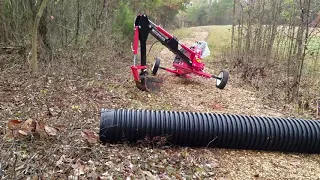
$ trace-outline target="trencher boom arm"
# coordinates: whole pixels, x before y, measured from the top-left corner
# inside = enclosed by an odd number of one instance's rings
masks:
[[[176,37],[175,37],[158,25],[149,20],[147,16],[144,14],[136,17],[134,25],[134,43],[133,47],[134,59],[134,65],[131,67],[135,82],[137,87],[142,90],[149,91],[147,84],[146,78],[147,74],[146,55],[146,43],[149,33],[153,36],[165,46],[172,52],[176,55],[178,62],[174,61],[173,65],[175,69],[172,69],[160,67],[160,59],[156,58],[152,71],[154,76],[159,68],[160,68],[180,76],[188,78],[191,77],[187,74],[193,74],[207,78],[212,78],[216,79],[216,87],[223,90],[226,85],[229,78],[229,72],[226,70],[222,70],[218,76],[214,75],[204,72],[204,68],[205,64],[200,60],[204,57],[211,53],[206,51],[207,45],[206,43],[197,42],[196,44],[190,48],[184,44],[180,43]],[[140,47],[141,61],[140,65],[136,65],[136,61],[138,52],[139,43],[140,41]],[[141,70],[140,75],[137,71]],[[178,49],[180,45],[181,49]]]
[[[146,68],[147,70],[146,61],[146,43],[149,33],[153,36],[177,56],[181,58],[187,65],[192,66],[192,61],[191,59],[195,57],[195,52],[185,45],[180,43],[177,38],[176,38],[168,32],[158,25],[149,20],[147,16],[144,14],[142,15],[138,15],[135,20],[134,29],[134,39],[133,48],[134,60],[134,64],[131,68],[133,73],[136,84],[139,89],[146,90],[145,77],[147,73]],[[136,65],[137,56],[138,52],[139,43],[140,41],[140,47],[141,61],[140,65]],[[180,51],[178,47],[179,45],[185,50],[190,53],[190,57],[188,57],[181,51]],[[137,71],[141,70],[140,75]]]

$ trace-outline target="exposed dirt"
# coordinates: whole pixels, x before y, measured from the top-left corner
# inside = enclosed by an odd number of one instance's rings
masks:
[[[229,82],[225,90],[220,90],[215,87],[215,81],[197,77],[188,80],[176,77],[161,70],[159,76],[163,78],[164,82],[160,92],[149,94],[136,90],[129,67],[131,60],[119,60],[111,66],[106,66],[99,72],[101,76],[83,77],[48,73],[40,77],[35,78],[22,71],[17,67],[13,70],[3,71],[0,75],[0,129],[6,127],[8,120],[19,119],[25,120],[30,118],[51,125],[57,124],[65,126],[67,130],[51,138],[39,140],[36,136],[20,141],[3,141],[4,131],[0,131],[1,144],[0,173],[1,179],[11,179],[15,176],[19,179],[25,179],[29,177],[35,179],[47,179],[51,178],[70,179],[106,179],[110,177],[124,179],[128,177],[135,179],[293,179],[320,179],[319,155],[284,154],[286,153],[199,148],[201,149],[163,147],[153,148],[143,145],[131,146],[126,144],[112,145],[87,144],[81,134],[85,128],[95,132],[99,132],[99,113],[101,108],[135,108],[158,109],[182,111],[219,112],[253,115],[284,116],[288,113],[281,109],[276,109],[262,103],[262,99],[257,96],[256,92],[240,88],[236,85],[237,79],[231,73]],[[151,54],[149,60],[151,65],[155,55],[161,57],[163,65],[170,67],[174,57],[166,48],[161,51]],[[200,28],[195,28],[190,38],[181,40],[189,46],[196,40],[204,40],[209,34]],[[221,69],[210,68],[213,64],[208,64],[206,71],[217,74]]]

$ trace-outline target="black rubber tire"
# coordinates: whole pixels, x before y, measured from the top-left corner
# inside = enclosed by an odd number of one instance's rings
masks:
[[[155,60],[155,61],[152,68],[152,74],[155,75],[156,75],[159,69],[160,65],[160,59],[157,57]]]
[[[220,89],[224,89],[229,79],[229,72],[226,70],[222,70],[218,76],[219,78],[222,74],[222,79],[220,80],[216,79],[216,87]]]

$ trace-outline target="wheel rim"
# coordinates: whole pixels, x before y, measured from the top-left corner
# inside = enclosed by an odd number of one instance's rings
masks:
[[[217,76],[222,79],[216,79],[216,85],[219,86],[223,78],[223,72],[222,72]]]

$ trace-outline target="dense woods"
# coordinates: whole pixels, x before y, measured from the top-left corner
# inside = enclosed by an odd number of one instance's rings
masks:
[[[152,20],[165,27],[172,28],[178,28],[182,26],[221,25],[232,25],[232,36],[227,57],[233,64],[229,67],[236,67],[242,74],[243,80],[251,84],[258,89],[265,89],[264,87],[272,87],[268,94],[275,98],[282,98],[290,102],[305,99],[311,101],[319,95],[320,88],[319,83],[319,56],[320,38],[318,25],[320,18],[320,2],[316,0],[261,0],[247,1],[225,0],[221,1],[215,0],[177,0],[171,1],[167,0],[143,1],[139,0],[125,1],[106,0],[92,1],[74,0],[70,1],[62,0],[31,0],[23,1],[1,0],[0,5],[0,41],[2,52],[18,54],[21,58],[16,58],[12,61],[21,60],[30,70],[37,71],[38,67],[38,60],[45,67],[66,67],[79,69],[87,73],[98,68],[101,63],[101,58],[90,57],[86,56],[102,49],[108,52],[103,59],[112,58],[120,55],[125,58],[130,47],[133,30],[132,31],[134,17],[139,13],[147,13]],[[4,68],[7,64],[1,63],[0,67]],[[3,58],[3,62],[7,59],[10,63],[11,58]]]
[[[309,107],[311,103],[315,104],[320,92],[320,84],[319,80],[320,74],[320,32],[319,28],[320,20],[320,1],[314,0],[265,0],[243,1],[245,0],[203,1],[199,0],[199,3],[188,9],[184,17],[193,25],[232,25],[232,38],[230,46],[225,48],[232,49],[227,54],[228,58],[233,63],[229,66],[236,68],[242,75],[242,79],[260,90],[265,90],[268,97],[276,99],[280,98],[288,102],[296,102],[301,106]]]
[[[233,38],[233,52],[236,60],[235,66],[242,68],[242,76],[244,80],[248,81],[256,87],[263,89],[268,89],[270,95],[276,98],[280,98],[285,99],[289,102],[297,102],[302,106],[309,107],[311,103],[315,103],[316,99],[320,92],[320,86],[319,82],[320,72],[319,50],[320,44],[319,28],[317,28],[319,21],[318,19],[320,10],[319,1],[313,0],[285,0],[287,1],[278,0],[266,1],[259,0],[250,2],[242,1],[237,1],[236,6],[234,26],[233,27],[236,32]]]
[[[195,26],[212,25],[228,25],[232,24],[233,20],[233,17],[232,17],[234,0],[225,0],[221,1],[217,0],[197,0],[199,1],[194,1],[190,3],[189,7],[186,11],[181,13],[185,19],[193,25]]]
[[[90,49],[99,47],[105,49],[110,52],[106,56],[112,55],[114,53],[120,53],[127,52],[132,37],[134,17],[139,13],[146,13],[154,20],[164,26],[174,25],[174,16],[183,8],[188,1],[183,0],[167,1],[161,1],[159,0],[150,2],[137,0],[133,1],[98,0],[94,1],[72,0],[73,1],[59,0],[52,0],[48,1],[36,0],[17,1],[7,0],[0,0],[0,13],[1,21],[0,26],[1,30],[0,39],[1,48],[7,52],[17,50],[30,65],[34,69],[38,68],[35,61],[55,63],[60,59],[63,54],[68,57],[72,54],[71,50],[79,49],[76,54],[80,53],[86,49]],[[81,62],[72,62],[75,63],[80,63],[79,66],[87,66]],[[38,43],[32,46],[32,39],[35,43],[36,38]],[[36,53],[40,53],[38,59]]]

